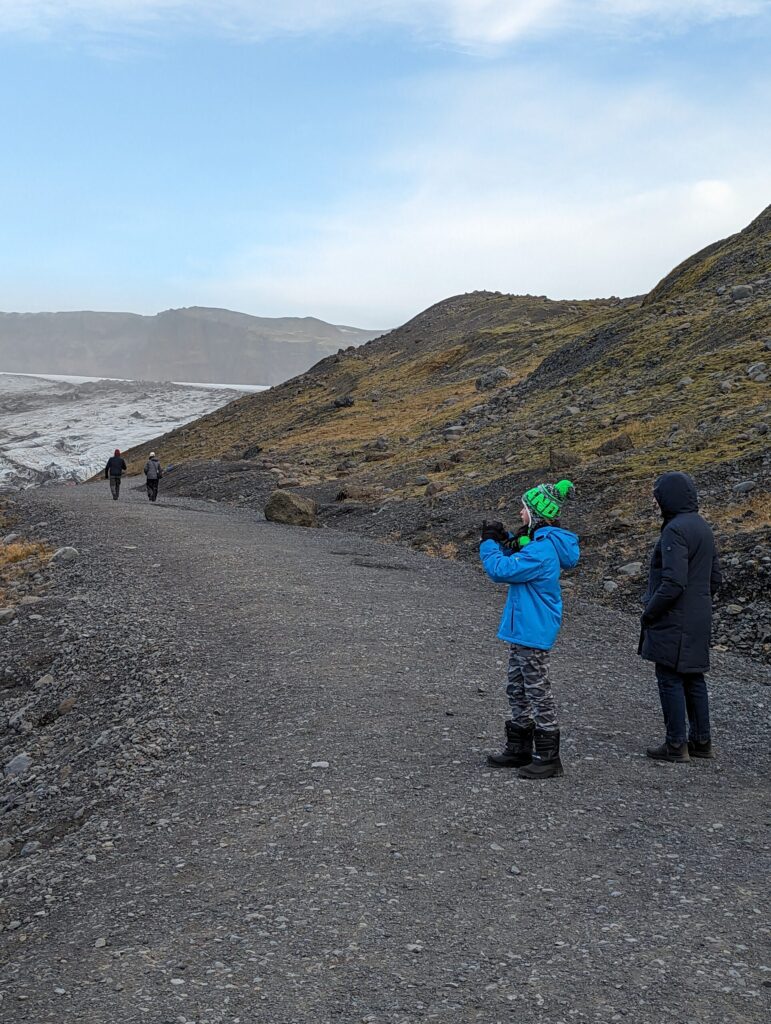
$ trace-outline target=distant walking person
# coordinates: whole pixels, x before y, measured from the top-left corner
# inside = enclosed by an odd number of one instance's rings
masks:
[[[148,497],[151,502],[155,502],[157,498],[159,482],[162,476],[162,467],[155,453],[151,452],[147,461],[144,467],[144,471],[146,478],[146,486]]]
[[[112,494],[113,500],[118,500],[120,489],[122,475],[127,469],[127,465],[121,454],[120,450],[116,448],[112,457],[109,458],[104,470],[105,479],[109,478],[110,488]]]
[[[721,573],[712,530],[698,512],[697,492],[693,479],[683,472],[666,472],[655,481],[654,494],[663,518],[661,534],[652,556],[638,653],[645,659],[654,662],[666,732],[665,742],[661,746],[648,748],[647,755],[653,759],[686,763],[691,756],[712,758],[708,694],[704,673],[709,670],[709,649],[711,633],[712,597],[721,584]]]

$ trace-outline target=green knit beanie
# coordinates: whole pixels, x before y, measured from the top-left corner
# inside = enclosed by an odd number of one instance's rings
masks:
[[[533,516],[548,522],[559,518],[564,501],[574,498],[575,490],[574,484],[568,480],[562,480],[554,484],[540,484],[526,491],[522,496],[523,503]]]

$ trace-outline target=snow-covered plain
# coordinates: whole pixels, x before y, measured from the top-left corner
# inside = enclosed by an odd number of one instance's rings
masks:
[[[43,375],[35,376],[0,372],[0,491],[65,480],[81,481],[101,469],[116,447],[125,450],[217,409],[245,393],[262,389],[255,386],[182,384]]]

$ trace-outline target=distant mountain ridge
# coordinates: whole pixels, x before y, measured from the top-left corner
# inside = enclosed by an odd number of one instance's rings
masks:
[[[266,318],[218,308],[189,307],[167,310],[154,315],[94,311],[25,313],[0,313],[0,370],[11,372],[72,374],[154,380],[180,380],[211,383],[276,384],[303,372],[319,360],[341,348],[360,345],[384,333],[328,323],[313,317]]]

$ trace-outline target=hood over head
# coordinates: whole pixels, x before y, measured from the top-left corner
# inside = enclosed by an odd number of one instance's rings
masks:
[[[698,512],[698,497],[695,483],[689,474],[682,472],[667,472],[657,478],[654,487],[654,496],[660,508],[665,519],[670,518],[681,513]]]
[[[580,556],[578,537],[573,533],[562,528],[546,526],[536,530],[534,539],[545,540],[551,543],[556,550],[561,569],[572,569],[578,562]]]
[[[121,452],[120,449],[116,448],[114,451],[114,457],[118,457],[121,456]]]

